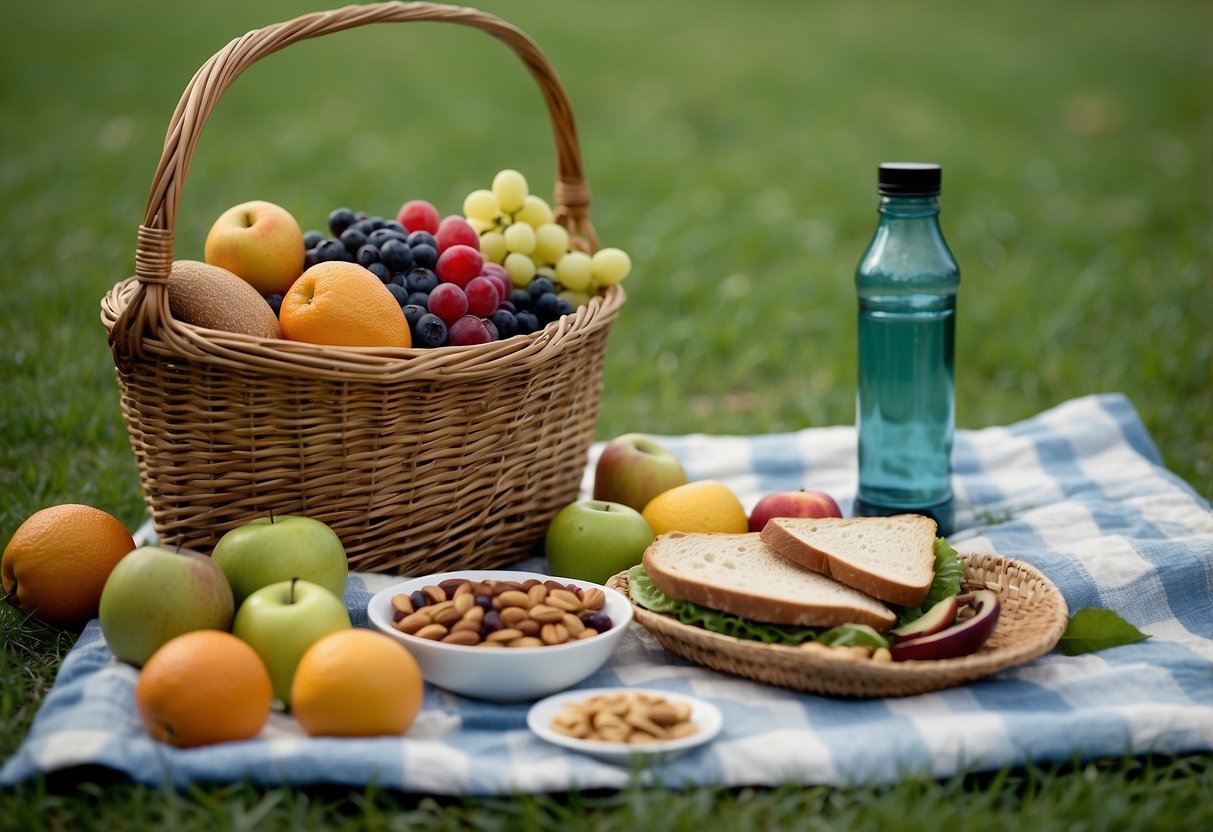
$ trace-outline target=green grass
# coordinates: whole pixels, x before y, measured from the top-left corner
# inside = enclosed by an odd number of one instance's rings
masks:
[[[1007,424],[1084,393],[1122,391],[1135,403],[1170,468],[1208,498],[1213,492],[1213,335],[1213,10],[1204,2],[1009,3],[739,2],[484,2],[534,36],[553,60],[574,103],[601,239],[630,250],[637,265],[609,349],[599,438],[630,431],[756,433],[853,422],[855,347],[852,271],[875,222],[874,164],[889,158],[935,159],[945,164],[944,229],[963,270],[957,380],[960,427]],[[50,0],[8,7],[0,37],[0,302],[0,532],[4,540],[35,509],[61,501],[91,502],[137,526],[143,510],[97,306],[103,293],[133,271],[134,237],[170,114],[193,70],[234,35],[317,7],[288,1],[167,4],[142,0],[89,4]],[[420,25],[366,29],[299,45],[262,61],[234,85],[206,127],[182,198],[176,255],[198,258],[209,222],[232,203],[258,197],[286,204],[309,227],[339,204],[388,214],[408,197],[427,197],[449,212],[503,166],[523,169],[539,194],[552,189],[552,142],[536,88],[508,51],[474,31]],[[441,804],[370,791],[211,788],[174,796],[139,787],[51,782],[0,795],[0,828],[247,828],[263,816],[267,827],[401,828],[412,820],[446,827],[565,826],[585,808],[590,828],[699,828],[727,818],[742,830],[820,820],[822,828],[932,825],[934,816],[984,827],[1181,828],[1210,785],[1209,755],[1154,767],[1134,760],[875,789],[659,793]],[[0,670],[0,756],[17,748],[72,636],[25,625],[4,609]]]

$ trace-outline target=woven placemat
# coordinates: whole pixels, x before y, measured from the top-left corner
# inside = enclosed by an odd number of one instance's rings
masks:
[[[690,661],[720,671],[775,685],[812,693],[851,698],[903,697],[961,685],[1042,656],[1058,643],[1069,619],[1065,598],[1049,579],[1031,565],[994,554],[961,554],[965,568],[964,589],[971,590],[986,588],[998,593],[1002,610],[994,633],[976,653],[953,659],[883,663],[848,656],[846,651],[822,651],[762,643],[719,634],[682,623],[670,615],[653,612],[633,603],[636,621],[650,631],[665,649]],[[625,594],[629,591],[626,571],[611,577],[607,585]]]

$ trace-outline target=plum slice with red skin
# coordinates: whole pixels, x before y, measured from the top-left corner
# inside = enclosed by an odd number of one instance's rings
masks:
[[[893,661],[920,660],[935,660],[959,657],[973,653],[987,640],[994,630],[1000,613],[1000,602],[996,593],[990,590],[978,590],[973,593],[973,605],[976,612],[973,617],[932,634],[896,642],[890,649]]]
[[[889,632],[900,641],[931,635],[947,628],[955,623],[959,608],[956,596],[951,596],[936,603],[925,613],[916,619]]]

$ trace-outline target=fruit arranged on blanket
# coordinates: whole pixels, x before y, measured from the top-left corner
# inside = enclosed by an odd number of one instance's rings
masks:
[[[309,581],[293,578],[263,587],[250,594],[237,609],[231,632],[254,648],[270,672],[275,697],[289,707],[291,686],[298,662],[309,647],[323,636],[351,627],[351,622],[343,600],[324,587]]]
[[[157,649],[174,637],[191,631],[204,629],[229,630],[235,607],[230,585],[222,570],[209,556],[187,549],[176,550],[158,546],[144,546],[132,551],[120,560],[111,572],[100,597],[99,616],[101,629],[113,653],[119,660],[138,666],[143,665]]]
[[[798,491],[786,492],[777,492],[765,495],[752,508],[749,517],[749,531],[760,533],[770,519],[778,517],[818,518],[825,517],[843,517],[838,505],[831,496],[823,492],[803,489]]]
[[[646,547],[653,541],[654,532],[645,518],[636,509],[620,503],[592,499],[574,502],[559,511],[549,525],[545,539],[545,551],[550,569],[554,574],[604,584],[611,576],[639,562]]]
[[[269,673],[256,652],[247,644],[229,633],[216,630],[197,630],[172,638],[150,656],[135,685],[135,700],[140,717],[148,733],[157,741],[188,749],[215,743],[251,739],[261,731],[269,716],[273,692]]]
[[[275,203],[260,200],[242,203],[227,210],[217,218],[208,233],[205,243],[205,261],[235,274],[249,283],[263,295],[285,293],[302,271],[304,262],[303,235],[298,222],[290,212]]]
[[[338,598],[343,598],[348,574],[348,560],[339,536],[325,523],[310,517],[290,515],[256,518],[225,533],[214,547],[211,558],[220,567],[230,583],[237,606],[259,588],[295,578],[321,585]]]
[[[696,480],[660,493],[647,504],[642,513],[657,536],[671,531],[690,532],[735,533],[747,532],[749,527],[746,511],[735,493],[722,483],[712,480]]]
[[[339,631],[321,638],[305,652],[296,669],[291,692],[292,710],[296,719],[309,735],[359,737],[402,734],[407,731],[420,709],[423,699],[423,679],[417,663],[405,648],[383,633],[358,628]]]
[[[61,504],[39,510],[24,521],[13,534],[4,551],[0,569],[5,600],[46,623],[61,627],[79,627],[97,615],[104,586],[112,570],[135,546],[131,535],[123,523],[108,513],[88,505]]]
[[[687,474],[677,457],[653,438],[639,433],[629,433],[617,437],[606,444],[596,463],[592,495],[594,499],[620,503],[641,512],[652,498],[669,489],[688,482]]]
[[[336,261],[319,263],[307,269],[290,287],[281,301],[279,317],[283,335],[287,339],[317,344],[354,347],[410,347],[412,341],[408,323],[397,300],[381,281],[366,268],[355,263]]]

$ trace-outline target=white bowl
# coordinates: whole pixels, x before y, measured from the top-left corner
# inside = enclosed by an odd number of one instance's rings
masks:
[[[611,763],[625,765],[638,757],[656,761],[665,761],[714,739],[721,730],[723,718],[718,708],[705,700],[682,694],[653,689],[627,688],[603,688],[568,691],[547,698],[530,707],[527,717],[528,727],[538,736],[549,743]],[[642,692],[661,697],[673,702],[683,702],[691,707],[691,720],[698,729],[695,733],[679,739],[659,741],[636,745],[578,739],[562,734],[552,729],[552,721],[567,702],[583,702],[597,695],[611,695],[619,692],[638,693]]]
[[[370,624],[403,644],[418,662],[425,680],[452,692],[475,698],[504,702],[532,700],[563,690],[587,678],[606,662],[633,619],[631,602],[617,591],[591,582],[517,571],[487,570],[467,570],[436,574],[407,580],[380,591],[369,601],[367,609]],[[597,588],[604,592],[606,599],[604,610],[613,623],[610,629],[593,637],[551,646],[494,649],[442,643],[402,633],[393,627],[392,597],[451,579],[524,581],[531,579],[554,580],[586,589]]]

